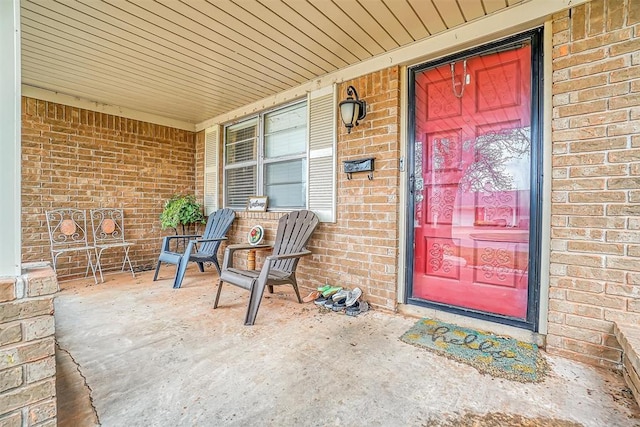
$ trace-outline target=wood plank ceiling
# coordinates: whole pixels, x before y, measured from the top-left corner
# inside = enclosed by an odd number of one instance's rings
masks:
[[[191,123],[198,123],[332,72],[514,5],[522,0],[22,0],[22,84]]]

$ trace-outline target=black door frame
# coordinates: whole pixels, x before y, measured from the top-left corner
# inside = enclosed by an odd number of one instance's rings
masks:
[[[408,68],[408,92],[407,167],[409,177],[406,190],[407,233],[406,248],[405,285],[406,291],[403,303],[438,309],[448,312],[528,329],[537,332],[539,327],[540,291],[540,271],[543,174],[543,101],[542,97],[544,84],[543,59],[543,28],[538,28],[502,40],[484,45],[456,54]],[[415,202],[414,197],[415,171],[415,77],[417,73],[449,63],[470,57],[508,49],[523,42],[531,42],[531,169],[530,230],[528,269],[528,302],[526,318],[523,319],[489,313],[412,297],[413,293],[414,244],[415,235],[414,226]]]

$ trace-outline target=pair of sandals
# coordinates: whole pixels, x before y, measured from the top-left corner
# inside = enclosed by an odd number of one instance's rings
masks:
[[[320,287],[315,291],[313,291],[308,295],[301,300],[306,303],[313,301],[319,300],[323,298],[325,300],[336,293],[342,290],[342,287],[333,287],[329,285],[324,286]]]
[[[311,293],[302,300],[309,303],[312,299],[316,305],[338,312],[344,310],[346,315],[355,316],[361,313],[368,310],[368,303],[359,300],[362,295],[362,290],[356,287],[352,290],[346,290],[339,287],[333,287],[329,285],[324,285]]]

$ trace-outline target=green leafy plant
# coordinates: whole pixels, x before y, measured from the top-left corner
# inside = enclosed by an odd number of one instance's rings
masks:
[[[186,234],[187,227],[194,225],[206,223],[201,204],[197,203],[194,195],[175,195],[167,200],[164,205],[164,209],[160,217],[162,229],[170,228],[174,228],[178,235],[178,227],[181,227],[182,234]]]

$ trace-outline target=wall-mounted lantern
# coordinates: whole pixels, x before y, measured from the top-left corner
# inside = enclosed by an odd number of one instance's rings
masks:
[[[364,119],[366,116],[366,102],[359,99],[356,89],[350,85],[347,89],[347,99],[339,103],[340,112],[342,120],[349,133],[351,132],[352,127],[357,126],[360,120]]]

